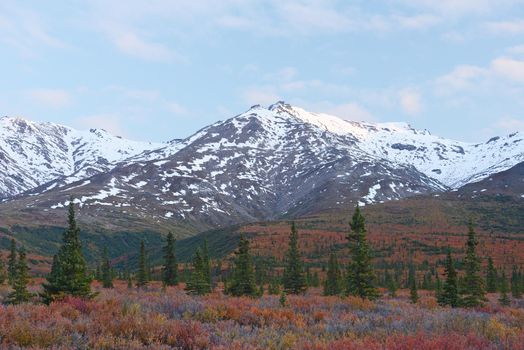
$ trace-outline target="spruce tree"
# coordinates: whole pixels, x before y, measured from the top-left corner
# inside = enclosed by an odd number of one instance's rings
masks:
[[[501,278],[500,285],[500,290],[499,303],[504,306],[509,306],[511,302],[509,297],[508,294],[508,283],[505,272],[503,271]]]
[[[94,275],[94,279],[99,282],[102,282],[102,271],[101,266],[99,263],[96,267]]]
[[[350,245],[351,255],[351,261],[348,267],[347,280],[347,293],[351,295],[358,296],[365,299],[375,300],[381,295],[375,286],[375,280],[376,278],[372,264],[371,257],[371,250],[367,241],[366,235],[365,220],[364,216],[361,214],[360,207],[357,205],[350,224],[351,232],[348,236],[348,240]]]
[[[10,249],[10,253],[8,257],[8,284],[12,286],[13,286],[16,277],[17,263],[17,254],[16,243],[14,239],[11,239]]]
[[[330,255],[328,264],[327,275],[326,279],[324,283],[324,289],[323,294],[327,296],[338,295],[342,292],[342,279],[341,272],[336,255],[333,251]]]
[[[191,294],[201,295],[205,295],[211,291],[211,287],[208,281],[207,275],[205,269],[205,264],[202,251],[200,247],[196,251],[192,262],[193,268],[188,282],[186,288]]]
[[[5,280],[6,282],[7,276],[5,266],[3,258],[3,257],[0,253],[0,285],[4,284]]]
[[[411,303],[415,304],[417,303],[419,298],[418,295],[417,285],[415,268],[412,266],[410,269],[409,273],[410,293],[410,299]]]
[[[207,239],[205,239],[202,251],[203,274],[205,282],[205,284],[209,285],[209,290],[210,292],[212,288],[211,271],[211,265],[209,253],[208,243]]]
[[[313,274],[312,279],[312,286],[314,287],[318,287],[320,286],[320,282],[318,273],[316,270]]]
[[[108,257],[108,253],[107,248],[104,248],[103,253],[101,269],[102,284],[103,288],[113,288],[113,276],[110,261]]]
[[[440,295],[440,300],[438,300],[438,303],[443,306],[450,306],[454,308],[459,306],[458,286],[457,275],[456,271],[455,271],[453,259],[452,259],[450,250],[448,249],[445,266],[445,271],[446,279]]]
[[[145,244],[143,240],[142,239],[140,246],[139,258],[138,265],[138,269],[136,277],[136,285],[138,288],[145,287],[148,283],[148,271],[147,266]]]
[[[511,291],[513,298],[518,299],[522,298],[522,293],[520,280],[518,272],[516,266],[513,266],[511,278]]]
[[[285,290],[282,290],[281,295],[280,293],[280,298],[279,300],[281,307],[285,307],[287,302],[287,299]]]
[[[497,290],[498,278],[496,269],[495,269],[493,261],[491,257],[489,257],[488,260],[487,270],[486,277],[486,291],[489,293],[495,293]]]
[[[305,270],[305,274],[306,286],[308,288],[312,286],[312,277],[309,266],[306,266]]]
[[[386,269],[385,272],[385,281],[384,281],[387,288],[390,296],[392,297],[396,297],[397,288],[397,284],[395,280],[391,275],[388,269]]]
[[[233,274],[230,282],[228,285],[227,293],[236,296],[240,296],[244,295],[249,296],[256,296],[258,292],[255,280],[255,274],[254,274],[252,258],[249,251],[249,241],[242,235],[238,245],[238,249],[235,253],[236,256],[234,261]],[[263,282],[261,284],[262,293],[263,295]]]
[[[133,285],[131,273],[130,274],[128,270],[127,277],[127,287],[128,289],[132,289]]]
[[[163,272],[163,284],[166,286],[174,286],[178,284],[178,266],[175,253],[175,240],[173,235],[170,231],[167,236],[166,246],[164,248],[164,264],[162,272]]]
[[[480,269],[481,267],[480,260],[476,253],[476,247],[478,243],[471,219],[468,226],[468,237],[466,245],[466,255],[464,259],[465,275],[464,279],[465,287],[462,300],[462,305],[466,307],[474,307],[481,306],[486,300],[485,296],[484,281],[480,274]]]
[[[76,222],[73,198],[71,198],[69,204],[68,223],[68,227],[63,235],[63,244],[53,258],[53,262],[50,273],[47,277],[47,282],[43,286],[43,291],[41,295],[45,303],[49,303],[55,300],[60,299],[67,295],[85,298],[90,298],[93,296],[90,286],[92,279],[90,275],[81,249],[80,232]]]
[[[441,301],[442,290],[442,286],[440,278],[437,272],[436,274],[435,291],[435,296],[437,300],[437,303],[440,299]]]
[[[292,222],[291,229],[291,233],[289,237],[289,247],[286,256],[286,263],[283,278],[284,290],[289,294],[298,294],[303,293],[306,289],[306,283],[304,274],[303,263],[301,259],[298,244],[298,233],[294,222]]]
[[[16,268],[16,272],[12,287],[14,290],[8,295],[6,299],[6,303],[11,304],[18,304],[27,302],[31,299],[32,295],[27,289],[27,285],[29,280],[29,268],[26,261],[26,255],[25,251],[22,246],[19,251],[19,255]]]

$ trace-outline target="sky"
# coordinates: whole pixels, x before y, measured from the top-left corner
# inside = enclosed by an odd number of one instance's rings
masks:
[[[386,1],[248,0],[152,0],[16,1],[0,0],[0,115],[21,116],[32,120],[56,122],[81,129],[102,128],[121,136],[137,140],[160,141],[186,137],[205,126],[241,113],[254,104],[268,105],[279,100],[316,112],[325,112],[350,120],[379,122],[404,121],[439,136],[471,142],[482,142],[493,136],[524,130],[524,0],[390,0]]]

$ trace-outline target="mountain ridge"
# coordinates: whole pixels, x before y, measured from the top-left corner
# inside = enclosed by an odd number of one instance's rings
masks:
[[[158,145],[144,144],[109,162],[90,164],[87,169],[96,169],[88,176],[61,176],[5,201],[0,207],[0,213],[24,213],[30,221],[54,221],[65,208],[72,194],[84,213],[84,220],[91,225],[119,231],[152,227],[181,228],[187,233],[244,222],[275,219],[284,216],[299,216],[323,210],[338,210],[359,204],[363,205],[390,201],[418,195],[444,192],[461,182],[484,178],[518,163],[524,156],[523,142],[519,133],[493,139],[481,144],[467,144],[434,136],[425,130],[417,130],[405,123],[372,123],[348,121],[324,114],[311,113],[283,102],[277,102],[267,108],[257,105],[232,118],[209,125],[187,138]],[[454,173],[458,167],[462,173]]]
[[[346,144],[359,148],[370,155],[395,163],[415,166],[418,170],[448,187],[457,188],[468,183],[478,181],[494,173],[508,169],[517,163],[524,160],[524,141],[519,133],[514,133],[504,137],[494,137],[483,143],[465,143],[431,135],[427,130],[418,130],[403,122],[387,123],[376,123],[349,121],[323,113],[311,113],[280,101],[265,108],[259,105],[252,106],[249,110],[225,121],[219,121],[198,131],[184,140],[177,139],[164,143],[138,142],[111,135],[102,129],[92,129],[88,131],[79,131],[62,125],[47,122],[37,123],[20,118],[0,117],[0,157],[5,160],[0,168],[0,199],[33,190],[47,183],[50,189],[84,179],[98,173],[108,171],[118,164],[164,159],[176,153],[189,144],[207,129],[245,115],[256,114],[261,118],[284,115],[314,126],[331,134],[346,138]],[[9,129],[13,130],[13,125],[17,126],[17,131],[25,136],[35,129],[39,132],[37,141],[30,144],[31,148],[37,147],[39,142],[43,146],[33,151],[43,159],[39,159],[33,154],[24,154],[23,147],[12,145],[18,143],[24,145],[23,141],[8,133]],[[82,148],[87,149],[87,158],[77,154]],[[17,174],[36,174],[31,176],[17,180]],[[24,157],[34,161],[33,167],[24,163]],[[15,159],[17,155],[13,147],[21,151],[20,159]],[[48,159],[53,152],[59,155],[54,159]],[[116,149],[110,143],[121,143]],[[285,136],[276,132],[277,139]],[[46,130],[50,140],[45,139]],[[9,182],[9,176],[16,178]],[[42,169],[42,164],[50,170]],[[469,160],[468,153],[473,153]]]

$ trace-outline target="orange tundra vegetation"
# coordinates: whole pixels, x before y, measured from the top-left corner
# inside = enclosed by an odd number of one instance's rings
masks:
[[[125,281],[117,281],[114,289],[101,289],[95,282],[94,287],[99,294],[92,300],[69,298],[46,305],[26,304],[0,307],[0,348],[63,349],[308,349],[392,349],[396,350],[471,349],[522,349],[524,345],[524,312],[521,305],[516,307],[501,307],[493,300],[482,308],[474,310],[444,308],[437,306],[433,296],[422,292],[419,305],[410,304],[405,292],[394,298],[384,298],[375,302],[353,297],[322,297],[318,289],[310,288],[305,295],[289,295],[285,306],[280,305],[278,296],[265,295],[261,298],[229,297],[217,291],[203,297],[186,295],[182,286],[163,288],[158,282],[145,289],[127,289]]]

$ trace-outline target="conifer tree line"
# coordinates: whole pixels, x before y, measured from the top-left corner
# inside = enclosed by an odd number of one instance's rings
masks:
[[[385,287],[392,298],[399,288],[409,289],[409,299],[413,304],[419,301],[418,289],[434,290],[439,305],[454,307],[480,307],[487,301],[486,293],[499,293],[499,304],[509,305],[512,299],[521,299],[524,289],[524,278],[521,267],[513,266],[509,274],[507,270],[498,271],[492,258],[487,256],[486,271],[482,270],[481,259],[477,252],[478,240],[472,221],[469,221],[463,260],[454,260],[451,249],[447,248],[443,275],[439,276],[438,270],[425,261],[420,266],[427,271],[421,277],[414,262],[399,265],[383,262],[383,274],[379,277],[373,265],[373,254],[367,238],[365,218],[357,205],[350,222],[350,231],[346,238],[350,254],[347,266],[340,264],[335,250],[330,253],[327,266],[323,266],[324,280],[320,283],[318,271],[312,272],[303,259],[300,248],[301,242],[295,222],[291,223],[288,246],[281,264],[283,270],[281,274],[253,257],[247,237],[241,235],[234,255],[224,272],[221,259],[212,266],[207,239],[196,249],[190,265],[186,263],[180,271],[175,251],[176,241],[172,232],[168,232],[162,251],[162,264],[157,276],[150,262],[145,241],[141,240],[136,266],[132,268],[128,265],[124,271],[117,273],[112,266],[108,250],[104,249],[94,275],[103,288],[112,288],[115,277],[127,281],[128,288],[146,288],[155,274],[165,287],[177,286],[182,279],[189,294],[204,295],[213,291],[218,282],[223,282],[225,293],[234,296],[260,297],[266,293],[280,296],[280,304],[286,305],[288,295],[305,293],[308,288],[321,286],[325,296],[350,295],[373,301],[381,296],[377,286]],[[68,208],[68,225],[62,236],[62,244],[53,258],[52,266],[40,296],[44,303],[50,303],[68,296],[90,298],[96,295],[91,289],[93,274],[88,269],[82,250],[79,228],[76,221],[74,202],[71,198]],[[6,265],[0,258],[0,283],[8,282],[12,290],[3,302],[17,304],[30,301],[35,296],[26,289],[30,279],[25,249],[12,239]]]

